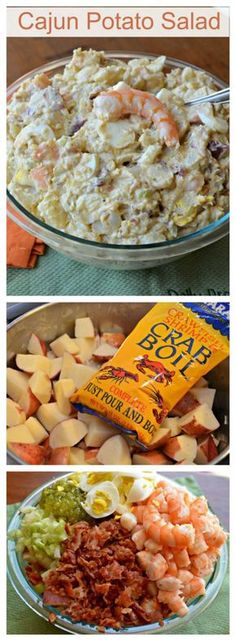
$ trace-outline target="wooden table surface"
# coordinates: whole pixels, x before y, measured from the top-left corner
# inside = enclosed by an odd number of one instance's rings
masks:
[[[226,530],[229,530],[229,479],[222,476],[218,476],[211,472],[195,472],[191,474],[195,479],[208,499],[210,505],[219,517]],[[21,501],[36,488],[49,480],[60,476],[61,472],[25,472],[7,472],[7,503],[9,504]],[[175,478],[178,476],[188,476],[189,473],[185,473],[184,470],[180,472],[173,472],[167,473],[161,470],[161,473],[171,478]]]
[[[228,62],[229,52],[229,38],[184,38],[104,38],[43,38],[8,38],[8,84],[12,82],[25,73],[39,66],[57,58],[71,55],[73,49],[80,46],[87,49],[92,48],[99,50],[144,52],[157,55],[165,54],[199,66],[216,75],[228,83],[229,75],[229,66]]]

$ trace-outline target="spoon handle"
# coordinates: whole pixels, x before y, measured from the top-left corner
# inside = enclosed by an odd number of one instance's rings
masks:
[[[224,89],[202,97],[199,97],[185,103],[186,106],[190,106],[192,105],[199,104],[207,102],[214,103],[225,103],[229,102],[230,94],[230,89],[228,88],[224,88]]]

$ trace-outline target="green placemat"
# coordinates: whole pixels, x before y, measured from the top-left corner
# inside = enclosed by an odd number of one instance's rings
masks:
[[[187,257],[161,267],[146,270],[128,271],[111,271],[78,263],[49,248],[44,256],[39,258],[36,268],[29,270],[8,268],[7,295],[110,295],[139,295],[144,296],[155,295],[228,295],[229,284],[228,275],[228,239],[226,238],[218,242],[192,254]]]
[[[175,634],[223,634],[229,634],[229,574],[228,570],[219,593],[214,601],[205,612],[191,623],[182,625]],[[61,631],[48,623],[39,617],[26,606],[17,595],[8,580],[7,593],[7,634],[65,634],[65,632]],[[189,490],[198,495],[201,495],[201,490],[193,477],[187,478],[177,479],[179,483],[189,487]],[[20,504],[14,504],[7,507],[8,521],[9,521]]]

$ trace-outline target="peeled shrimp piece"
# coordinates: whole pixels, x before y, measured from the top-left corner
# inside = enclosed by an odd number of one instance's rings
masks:
[[[192,556],[191,559],[191,569],[192,573],[198,576],[203,577],[208,575],[212,573],[213,569],[213,565],[212,561],[205,552],[200,555]]]
[[[153,553],[151,554],[156,554],[157,552],[162,550],[162,545],[158,545],[156,542],[151,539],[146,538],[145,542],[144,543],[144,547],[147,551]]]
[[[208,511],[208,505],[206,500],[205,497],[198,497],[191,503],[190,508],[190,519],[194,526],[198,527],[199,517],[202,516],[207,515]]]
[[[155,555],[145,551],[137,552],[137,557],[139,562],[141,566],[146,572],[147,576],[150,580],[154,581],[158,580],[164,576],[167,570],[168,566],[166,561],[163,556],[159,552]]]
[[[144,529],[145,528],[142,528],[132,534],[132,537],[131,537],[136,546],[138,550],[143,550],[145,542],[147,538],[147,535]]]
[[[172,592],[165,590],[159,590],[158,596],[159,602],[167,604],[171,611],[181,617],[185,616],[188,612],[188,608],[184,601],[184,599],[180,596],[178,592]]]
[[[195,530],[195,540],[193,544],[194,545],[189,546],[188,550],[189,554],[194,555],[198,555],[203,553],[207,551],[208,550],[208,546],[206,542],[202,533],[198,531]]]
[[[181,549],[183,550],[178,550],[175,552],[174,553],[174,559],[179,569],[180,568],[185,568],[189,566],[191,561],[190,560],[189,555],[187,549]]]
[[[138,523],[142,523],[143,521],[143,515],[145,507],[144,505],[137,505],[132,508],[132,511],[134,515],[135,515]]]
[[[178,570],[177,577],[181,582],[184,585],[189,583],[194,578],[193,574],[189,570],[183,569],[182,568]]]
[[[159,516],[152,511],[150,507],[147,507],[144,513],[143,522],[144,528],[149,538],[152,538],[155,542],[172,547],[176,547],[180,548],[187,547],[194,542],[195,534],[193,526],[190,524],[174,525],[170,523],[167,524],[161,520]]]
[[[168,504],[170,520],[173,524],[179,524],[188,523],[190,514],[189,506],[185,504],[184,500],[182,500],[176,501],[174,498],[170,497]]]
[[[174,560],[172,560],[168,562],[168,575],[175,576],[179,575],[178,574],[178,569],[177,565]]]
[[[184,584],[182,591],[185,598],[188,599],[195,597],[200,596],[205,594],[205,583],[204,579],[197,576],[198,577],[193,577],[191,581],[186,584]]]
[[[170,576],[165,576],[165,577],[157,581],[157,587],[161,590],[173,592],[177,592],[181,590],[182,584],[179,578],[174,577]]]
[[[110,119],[117,119],[129,114],[136,114],[144,118],[152,121],[158,130],[161,138],[163,139],[168,147],[179,145],[179,136],[177,127],[174,120],[164,104],[157,98],[153,94],[132,88],[123,82],[120,82],[111,89],[102,92],[94,99],[94,110],[97,116]]]

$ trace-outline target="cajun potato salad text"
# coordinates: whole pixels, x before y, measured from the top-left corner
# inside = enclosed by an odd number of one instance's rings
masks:
[[[103,52],[77,50],[63,72],[50,78],[42,72],[23,82],[13,96],[8,108],[8,184],[11,194],[31,213],[48,224],[72,235],[97,242],[140,245],[174,239],[197,230],[222,217],[228,209],[228,105],[199,104],[190,107],[184,106],[187,101],[213,92],[218,88],[207,73],[189,67],[167,70],[165,56],[154,59],[138,58],[126,62],[106,57]]]

